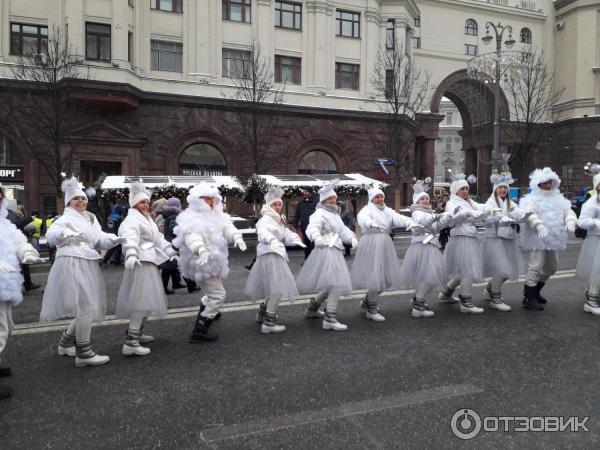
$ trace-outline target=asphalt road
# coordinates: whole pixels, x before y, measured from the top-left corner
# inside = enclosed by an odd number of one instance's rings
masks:
[[[9,449],[232,448],[600,448],[600,407],[598,346],[600,318],[582,312],[584,284],[572,274],[581,243],[573,240],[561,258],[559,275],[549,281],[545,293],[550,300],[545,312],[535,313],[520,309],[522,282],[507,284],[504,298],[514,309],[509,314],[488,310],[480,316],[462,315],[455,306],[431,302],[437,314],[433,319],[411,319],[409,312],[410,292],[393,293],[382,298],[381,307],[388,320],[384,323],[367,322],[361,312],[358,298],[342,300],[337,314],[349,327],[349,332],[339,333],[322,331],[319,322],[302,319],[303,303],[282,306],[279,313],[289,332],[275,336],[261,336],[254,321],[255,307],[241,297],[246,271],[240,266],[252,257],[233,254],[231,275],[226,284],[229,296],[223,317],[215,327],[222,339],[212,344],[187,344],[199,295],[169,295],[172,309],[169,319],[148,322],[146,331],[156,337],[150,357],[130,358],[120,355],[125,325],[113,320],[93,329],[93,341],[97,352],[111,355],[111,362],[103,367],[76,369],[73,360],[55,355],[60,327],[37,329],[33,323],[39,311],[40,295],[32,294],[15,312],[17,327],[2,361],[13,366],[14,376],[7,381],[15,388],[14,398],[0,403],[0,449]],[[524,423],[507,420],[510,431],[482,431],[471,440],[460,440],[451,431],[451,416],[463,409],[475,410],[489,427],[498,416],[578,416],[590,431],[566,432],[521,432]],[[114,296],[120,280],[119,270],[106,270],[110,296]],[[292,268],[297,271],[301,261],[300,253],[292,256]],[[402,239],[396,242],[401,256],[407,243]],[[525,422],[538,428],[540,421]],[[44,273],[34,275],[43,283]]]

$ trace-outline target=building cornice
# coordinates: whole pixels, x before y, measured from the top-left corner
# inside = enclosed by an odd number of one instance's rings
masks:
[[[420,0],[424,3],[427,2],[432,3],[439,7],[442,4],[458,9],[465,9],[466,7],[488,12],[488,13],[492,10],[504,13],[508,15],[515,15],[528,17],[531,21],[531,19],[543,21],[547,18],[547,14],[543,11],[536,11],[514,7],[515,6],[505,6],[494,3],[490,3],[479,0]]]

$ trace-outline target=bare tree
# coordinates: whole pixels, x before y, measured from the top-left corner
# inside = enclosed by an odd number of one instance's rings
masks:
[[[430,75],[417,67],[413,59],[405,53],[404,48],[396,41],[393,49],[382,48],[379,52],[371,82],[378,94],[379,99],[375,103],[380,111],[384,115],[383,124],[385,140],[383,152],[391,168],[391,177],[395,191],[396,207],[399,208],[402,180],[412,177],[415,164],[415,141],[423,119],[421,113],[430,88]]]
[[[234,99],[243,102],[235,111],[238,127],[238,135],[247,145],[251,153],[253,165],[252,169],[255,174],[261,173],[267,169],[272,158],[270,147],[274,139],[279,119],[280,106],[285,102],[285,84],[281,89],[275,86],[272,60],[261,53],[260,45],[253,41],[249,52],[248,59],[243,61],[236,61],[230,68],[233,72],[236,89]]]
[[[511,153],[507,164],[512,165],[517,161],[521,164],[528,167],[536,153],[540,148],[540,143],[548,128],[552,119],[553,108],[564,92],[564,87],[557,87],[553,72],[545,60],[543,51],[532,48],[521,53],[521,61],[510,70],[507,81],[504,85],[505,90],[511,110],[513,122],[512,127],[515,133],[515,143],[511,148]]]
[[[42,53],[37,53],[37,49],[23,49],[24,55],[14,57],[13,62],[0,76],[0,82],[5,94],[0,102],[0,120],[13,130],[18,137],[27,144],[28,151],[46,172],[54,185],[58,199],[62,198],[61,193],[62,173],[71,174],[73,155],[73,146],[71,140],[74,130],[86,122],[85,115],[68,101],[68,81],[75,79],[89,79],[89,71],[81,67],[82,60],[68,43],[58,27],[54,27],[48,37],[47,48],[42,48]]]

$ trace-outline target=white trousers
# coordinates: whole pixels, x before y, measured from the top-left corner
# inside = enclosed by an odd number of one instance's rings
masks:
[[[205,295],[202,299],[202,303],[205,308],[201,315],[212,320],[219,311],[220,307],[224,303],[226,296],[226,292],[223,286],[221,278],[215,277],[211,277],[201,281],[199,284]]]
[[[0,301],[0,360],[3,351],[6,346],[8,338],[12,332],[14,325],[12,318],[11,312],[12,308],[12,304],[9,302]]]
[[[551,250],[532,250],[530,254],[527,270],[525,284],[532,287],[537,285],[538,282],[545,283],[549,277],[556,272],[558,264],[558,255],[557,251]]]

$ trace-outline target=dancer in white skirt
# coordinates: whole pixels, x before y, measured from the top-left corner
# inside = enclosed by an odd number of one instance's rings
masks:
[[[180,249],[181,259],[181,271],[183,276],[193,280],[199,285],[205,294],[202,298],[200,308],[189,342],[194,343],[218,340],[218,334],[209,330],[214,320],[220,317],[219,307],[224,303],[226,294],[222,281],[229,274],[228,259],[228,242],[231,242],[243,252],[247,249],[240,231],[233,224],[229,215],[223,212],[222,198],[217,188],[205,182],[201,182],[190,190],[187,198],[188,208],[178,215],[174,232],[176,237],[173,241],[173,245]]]
[[[600,315],[600,164],[589,164],[585,166],[586,173],[593,176],[593,189],[597,192],[586,201],[582,207],[578,223],[579,227],[587,230],[587,234],[582,247],[576,268],[577,275],[586,280],[588,284],[586,292],[586,300],[584,304],[584,311],[591,313],[595,315]]]
[[[29,264],[45,262],[46,260],[40,257],[38,252],[29,244],[24,234],[12,223],[7,219],[8,213],[8,200],[5,196],[4,189],[0,183],[0,359],[13,328],[12,313],[12,307],[18,305],[23,299],[22,289],[23,277],[20,271],[19,264]],[[12,394],[11,386],[0,385],[0,399],[9,398]],[[11,368],[6,366],[0,368],[0,377],[11,376]]]
[[[174,261],[178,260],[177,252],[159,231],[158,227],[148,212],[150,207],[150,195],[146,192],[143,183],[135,182],[129,186],[129,208],[127,216],[119,227],[119,236],[124,237],[123,249],[125,260],[125,269],[118,296],[116,312],[116,317],[120,319],[129,319],[129,325],[122,351],[125,356],[142,356],[150,354],[150,348],[140,345],[152,342],[155,338],[141,334],[144,319],[151,317],[157,317],[161,318],[167,316],[167,299],[158,266],[168,260]]]
[[[256,224],[258,242],[257,249],[257,258],[251,270],[246,283],[245,294],[254,300],[265,300],[260,304],[256,319],[261,325],[261,332],[265,334],[274,333],[280,333],[286,331],[286,327],[277,323],[277,308],[282,299],[292,300],[298,293],[295,280],[288,264],[289,259],[286,250],[286,245],[305,247],[299,235],[291,231],[287,226],[287,221],[281,213],[283,206],[283,191],[278,188],[270,187],[265,197],[265,203],[261,210],[262,217]]]
[[[344,249],[343,243],[350,244],[354,249],[359,244],[353,232],[343,224],[337,206],[337,195],[334,190],[339,180],[334,180],[322,187],[319,192],[320,202],[316,210],[310,217],[306,235],[314,244],[315,248],[305,262],[297,278],[297,287],[301,294],[318,293],[311,300],[305,312],[305,318],[324,318],[322,328],[326,330],[345,331],[348,327],[337,320],[336,313],[340,296],[351,293],[352,285],[349,272],[343,255]],[[324,315],[319,309],[326,299],[326,310]]]
[[[478,231],[473,222],[485,214],[491,214],[499,210],[474,201],[469,198],[469,183],[461,173],[454,177],[450,188],[451,196],[446,205],[446,212],[451,212],[454,216],[450,233],[451,238],[445,250],[444,257],[447,273],[449,280],[439,295],[440,301],[448,303],[455,303],[460,300],[460,312],[477,314],[483,313],[484,309],[474,305],[472,301],[472,283],[480,281],[483,277],[483,255],[481,243],[478,238]],[[460,294],[457,300],[453,295],[454,291],[460,284]]]
[[[485,204],[489,206],[500,210],[486,218],[485,225],[484,254],[484,276],[493,278],[487,284],[483,294],[489,299],[489,306],[493,309],[506,312],[511,311],[511,307],[504,303],[502,296],[502,285],[508,280],[516,280],[524,270],[521,252],[518,242],[514,225],[525,220],[532,213],[527,213],[509,198],[509,186],[515,181],[509,172],[500,174],[492,174],[490,178],[493,186],[493,193]]]
[[[53,223],[46,235],[48,244],[57,247],[55,261],[51,268],[44,293],[40,318],[42,322],[55,320],[66,317],[76,317],[62,334],[58,347],[58,355],[75,356],[76,367],[100,365],[110,362],[108,356],[96,354],[92,348],[90,339],[92,322],[104,320],[107,299],[105,284],[99,265],[100,255],[97,249],[109,249],[125,241],[116,235],[102,232],[99,222],[95,215],[87,211],[88,198],[77,180],[73,177],[63,182],[62,189],[65,194],[65,209],[63,215]]]
[[[431,179],[427,178],[423,180],[417,180],[413,187],[413,203],[411,207],[411,213],[412,221],[416,224],[412,228],[412,235],[411,244],[406,252],[400,271],[399,286],[404,289],[415,288],[416,292],[411,302],[411,315],[415,318],[426,318],[434,316],[434,312],[426,302],[427,295],[434,288],[440,289],[447,280],[446,273],[446,268],[441,250],[441,246],[437,238],[440,230],[447,227],[453,217],[451,213],[447,212],[437,215],[431,206],[428,191]]]
[[[542,169],[535,169],[530,175],[530,183],[531,193],[527,195],[521,200],[520,205],[525,211],[535,213],[528,217],[527,224],[523,230],[521,241],[522,249],[530,251],[525,283],[523,305],[526,309],[540,311],[544,309],[542,305],[548,302],[541,295],[541,290],[544,286],[547,279],[556,271],[558,264],[558,251],[566,249],[568,234],[575,232],[577,221],[576,215],[571,209],[571,202],[559,192],[560,178],[551,168],[546,167]]]
[[[351,272],[354,289],[367,289],[367,295],[361,302],[361,308],[366,310],[366,318],[380,323],[386,319],[379,311],[377,298],[381,292],[392,287],[400,270],[400,265],[393,241],[390,236],[392,229],[397,228],[403,228],[410,229],[413,225],[413,221],[409,218],[401,215],[385,205],[385,196],[382,190],[378,188],[370,188],[368,192],[369,203],[358,213],[357,220],[362,232],[358,245]]]

